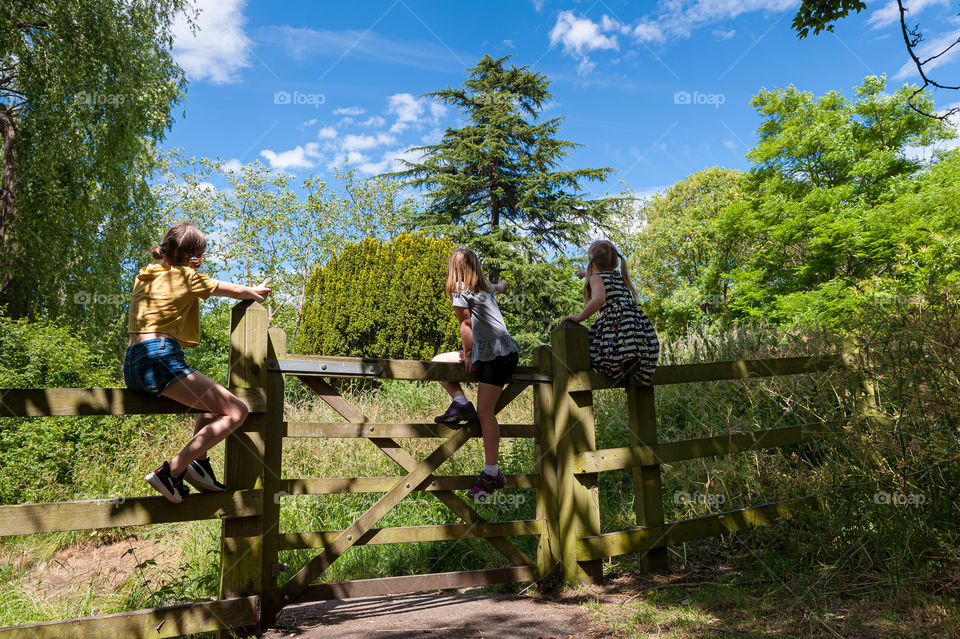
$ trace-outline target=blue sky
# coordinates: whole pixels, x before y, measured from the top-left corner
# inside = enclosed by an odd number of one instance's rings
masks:
[[[218,157],[235,164],[256,161],[296,174],[329,175],[333,166],[351,167],[370,175],[393,169],[397,157],[411,157],[409,148],[437,141],[446,126],[456,126],[462,115],[420,96],[432,90],[461,83],[481,55],[514,55],[512,62],[548,75],[554,97],[544,116],[565,116],[560,136],[585,145],[567,158],[567,168],[611,166],[616,171],[607,183],[588,187],[593,193],[629,189],[640,192],[655,191],[707,166],[747,169],[746,153],[755,140],[759,117],[747,102],[760,88],[794,86],[819,94],[836,89],[849,96],[866,75],[886,74],[891,87],[918,80],[908,64],[893,1],[868,1],[868,9],[839,23],[835,32],[799,40],[790,26],[798,0],[664,0],[653,2],[551,0],[467,2],[269,2],[233,0],[201,0],[197,35],[178,24],[174,52],[191,83],[165,143],[194,156]],[[931,47],[956,39],[960,24],[950,0],[909,0],[910,22],[919,22]],[[946,84],[958,84],[957,47],[932,73]],[[947,92],[937,98],[938,108],[960,101],[960,94]]]

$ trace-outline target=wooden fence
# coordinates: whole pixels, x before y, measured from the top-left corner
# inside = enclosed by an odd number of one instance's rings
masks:
[[[435,475],[435,470],[470,438],[480,436],[478,424],[453,427],[426,423],[374,422],[341,396],[327,380],[335,377],[442,381],[472,381],[457,364],[297,355],[288,359],[283,331],[267,327],[267,311],[257,303],[236,304],[231,315],[229,386],[251,409],[244,427],[226,440],[224,480],[232,491],[220,494],[194,494],[178,505],[157,497],[0,506],[0,536],[213,519],[222,519],[221,576],[219,598],[182,606],[0,629],[0,637],[85,637],[111,634],[126,637],[169,637],[211,630],[250,631],[271,625],[282,606],[295,602],[539,580],[555,576],[572,585],[602,579],[602,558],[639,552],[644,570],[666,570],[668,545],[763,525],[814,501],[811,497],[665,523],[660,464],[795,444],[820,437],[822,423],[671,442],[658,442],[653,388],[626,386],[631,446],[597,451],[593,407],[593,390],[612,387],[612,379],[590,372],[587,330],[569,323],[553,332],[550,345],[535,349],[533,366],[519,366],[497,405],[498,413],[530,385],[533,392],[532,423],[501,425],[502,436],[535,438],[535,473],[507,476],[507,488],[533,488],[536,495],[536,518],[526,521],[487,521],[454,491],[471,487],[474,476]],[[352,546],[457,540],[483,538],[510,561],[509,568],[423,574],[341,582],[319,582],[327,569]],[[119,389],[0,390],[0,415],[10,417],[154,414],[191,412],[174,402]],[[304,438],[366,438],[399,467],[395,477],[281,478],[283,439]],[[383,493],[377,502],[343,530],[280,532],[282,498],[291,494]],[[823,372],[842,364],[840,357],[803,357],[659,367],[653,385],[660,385]],[[637,527],[601,535],[597,473],[632,468]],[[427,492],[452,511],[462,523],[376,529],[376,523],[414,491]],[[337,422],[288,421],[284,412],[284,385],[286,376],[296,376],[344,419]],[[279,551],[306,548],[323,549],[293,576],[284,576]],[[410,438],[442,438],[442,443],[422,460],[415,459],[397,440]],[[508,538],[537,535],[537,556],[529,557]]]

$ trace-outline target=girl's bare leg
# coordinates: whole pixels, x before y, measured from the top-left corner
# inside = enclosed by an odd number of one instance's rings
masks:
[[[485,465],[496,465],[498,458],[500,434],[499,424],[496,417],[495,408],[498,400],[503,390],[500,386],[479,382],[478,387],[477,414],[480,422],[484,445]]]
[[[186,405],[205,410],[198,417],[195,424],[195,434],[188,444],[170,461],[170,473],[175,476],[182,475],[191,462],[201,457],[212,447],[224,439],[244,422],[248,414],[246,405],[222,386],[201,373],[195,371],[173,383],[164,390],[162,395]]]
[[[461,364],[460,351],[454,352],[446,352],[437,355],[431,360],[435,362],[452,363]],[[465,395],[461,385],[457,382],[441,381],[441,385],[451,398],[455,398],[459,395]]]

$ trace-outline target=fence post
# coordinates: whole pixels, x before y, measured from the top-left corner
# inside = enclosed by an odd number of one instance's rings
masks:
[[[586,327],[565,321],[551,336],[555,438],[557,449],[558,518],[561,553],[565,579],[571,586],[582,582],[595,583],[602,579],[602,561],[598,559],[577,563],[578,538],[600,534],[599,494],[596,473],[575,475],[575,454],[596,449],[594,416],[592,402],[592,390],[571,390],[571,378],[576,372],[590,372],[589,351],[589,336]]]
[[[281,500],[281,489],[282,448],[284,433],[284,377],[281,372],[267,372],[266,407],[263,436],[265,446],[262,483],[263,489],[263,502],[261,519],[262,543],[261,563],[260,614],[260,628],[264,629],[273,625],[280,608],[277,578],[280,574],[279,551],[279,527]],[[268,359],[282,359],[286,357],[286,333],[278,327],[271,327],[268,332]]]
[[[633,467],[634,503],[637,526],[645,527],[664,524],[664,513],[662,495],[661,471],[659,463],[649,466]],[[657,423],[653,386],[638,386],[631,383],[627,386],[628,410],[631,441],[631,446],[645,445],[654,447],[658,444]],[[666,547],[648,549],[641,557],[641,571],[646,572],[662,571],[668,569],[668,556]]]
[[[553,391],[551,386],[546,384],[533,384],[533,417],[537,432],[535,451],[535,470],[539,477],[537,493],[537,512],[536,516],[540,523],[540,532],[537,557],[539,571],[538,580],[544,580],[551,576],[560,561],[557,460],[556,432],[554,426],[555,415],[553,405]],[[533,361],[540,375],[551,375],[551,357],[549,347],[539,346],[533,350]]]
[[[222,527],[220,598],[260,595],[262,586],[262,515],[224,519]],[[267,331],[268,311],[256,302],[243,301],[236,304],[231,311],[231,320],[228,387],[262,388],[266,386]],[[253,489],[261,485],[265,449],[263,436],[265,418],[264,414],[250,414],[242,427],[225,440],[224,482],[230,490]],[[233,636],[231,632],[223,631],[222,636]]]

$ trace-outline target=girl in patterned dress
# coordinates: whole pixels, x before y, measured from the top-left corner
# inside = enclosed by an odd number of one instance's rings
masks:
[[[583,294],[585,305],[580,315],[568,315],[562,319],[580,323],[599,311],[600,315],[589,329],[591,366],[594,371],[613,377],[619,383],[632,381],[640,385],[651,385],[659,353],[659,344],[654,328],[646,315],[637,304],[637,293],[630,280],[626,262],[611,241],[599,239],[588,248],[588,268],[577,273],[585,279]]]

